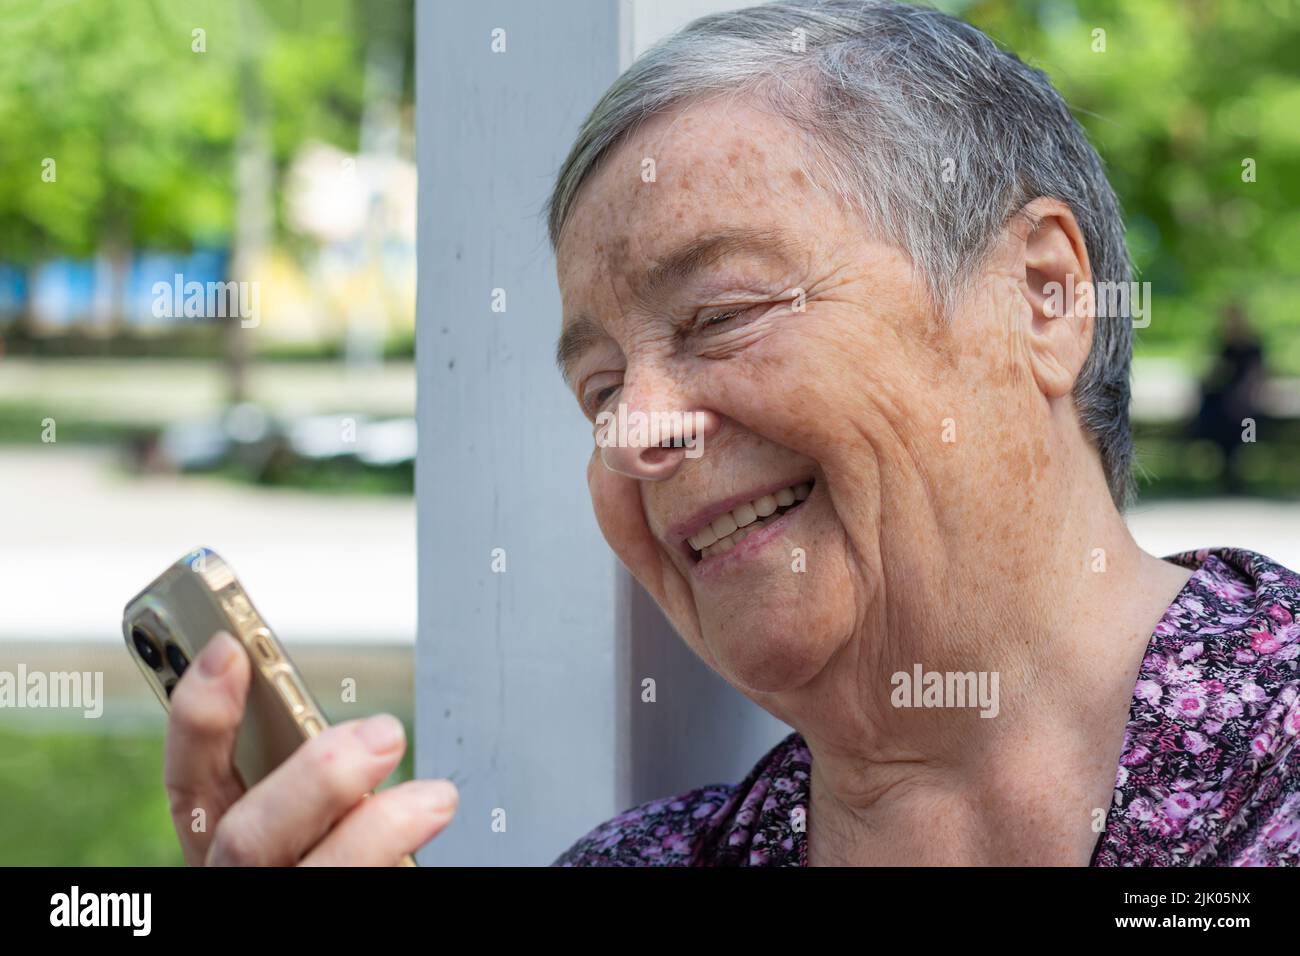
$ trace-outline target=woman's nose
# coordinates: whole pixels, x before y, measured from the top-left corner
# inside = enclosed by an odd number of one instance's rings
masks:
[[[692,411],[652,412],[620,404],[614,421],[610,423],[602,439],[599,435],[602,462],[608,470],[639,480],[661,481],[672,477],[687,459],[701,457],[706,441],[718,431],[718,418],[716,414],[701,410]]]

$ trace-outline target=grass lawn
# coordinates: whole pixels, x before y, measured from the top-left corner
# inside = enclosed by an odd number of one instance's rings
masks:
[[[74,730],[16,729],[12,726],[0,730],[0,793],[4,797],[0,818],[0,865],[83,866],[172,866],[184,864],[168,813],[166,795],[162,786],[163,732],[89,732]],[[413,746],[409,747],[389,784],[413,777]],[[408,742],[413,740],[412,727],[407,723]]]

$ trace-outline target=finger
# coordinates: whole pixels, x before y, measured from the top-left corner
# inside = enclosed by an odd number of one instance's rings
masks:
[[[228,808],[240,798],[244,789],[235,773],[233,759],[236,737],[244,711],[250,677],[250,663],[241,645],[225,631],[216,633],[184,673],[171,694],[164,755],[164,782],[168,795],[170,813],[187,862],[197,866],[204,861],[216,826]]]
[[[406,746],[402,724],[391,715],[383,714],[365,720],[351,721],[330,728],[301,745],[285,762],[247,792],[220,820],[206,861],[214,865],[295,865],[328,831],[395,768]]]
[[[442,831],[453,818],[458,802],[458,792],[452,783],[442,780],[415,780],[395,786],[370,796],[354,808],[301,863],[308,866],[395,866],[405,854],[412,853]]]

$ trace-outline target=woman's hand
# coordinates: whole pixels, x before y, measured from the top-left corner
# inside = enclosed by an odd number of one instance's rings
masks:
[[[454,816],[458,795],[454,785],[444,780],[407,781],[364,799],[397,765],[405,748],[404,730],[397,718],[384,714],[331,727],[304,743],[265,779],[246,791],[235,775],[232,756],[250,682],[250,659],[234,638],[222,631],[210,641],[174,688],[166,734],[164,777],[172,820],[189,865],[394,865],[440,832]]]

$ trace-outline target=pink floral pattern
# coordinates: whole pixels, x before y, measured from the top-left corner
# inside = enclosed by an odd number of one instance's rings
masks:
[[[1237,548],[1187,552],[1166,558],[1195,572],[1156,626],[1138,675],[1117,771],[1113,803],[1093,855],[1093,866],[1294,865],[1300,858],[1300,600],[1300,576],[1258,554]],[[633,808],[597,827],[559,857],[554,866],[807,866],[809,752],[802,736],[793,732],[768,752],[739,785],[714,784]]]

